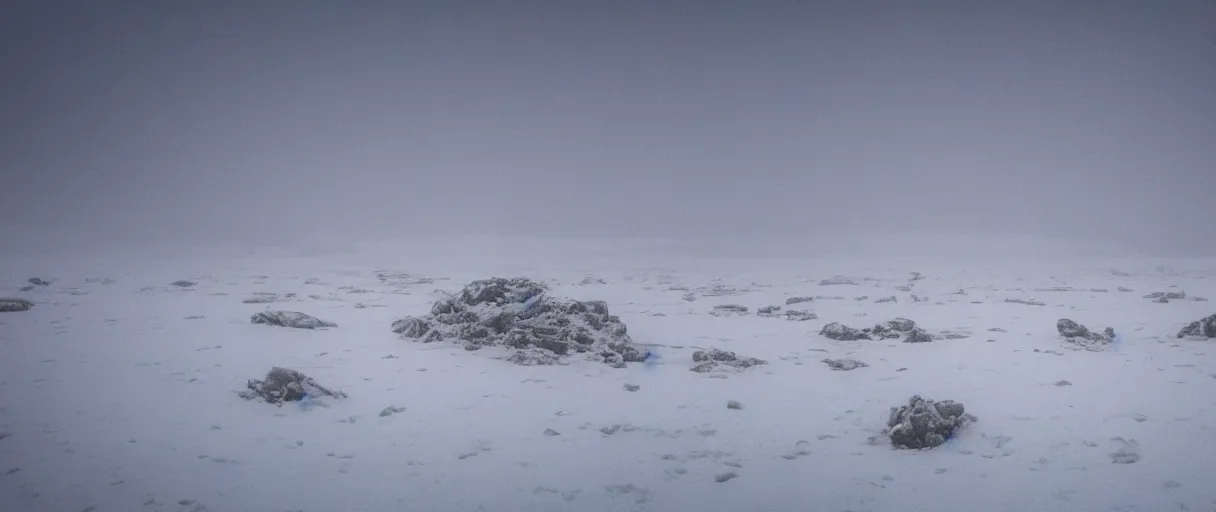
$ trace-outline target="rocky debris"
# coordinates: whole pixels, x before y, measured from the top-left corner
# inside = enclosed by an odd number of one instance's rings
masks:
[[[260,324],[303,329],[313,329],[331,327],[338,327],[335,323],[324,321],[303,313],[290,311],[266,311],[253,314],[250,321],[255,324]]]
[[[1193,296],[1189,299],[1192,301],[1199,302],[1206,302],[1209,300],[1206,298],[1197,296]]]
[[[818,315],[813,312],[801,310],[789,310],[785,311],[785,320],[794,321],[805,321],[818,319]]]
[[[1046,303],[1032,299],[1010,298],[1006,298],[1003,302],[1010,303],[1015,303],[1033,306],[1044,306]]]
[[[640,385],[630,384],[627,383],[623,385],[623,389],[626,391],[631,392],[636,392],[640,390]]]
[[[857,329],[846,326],[838,322],[829,323],[822,328],[820,334],[830,339],[841,341],[849,341],[881,339],[895,339],[913,331],[916,327],[915,322],[905,318],[897,318],[893,320],[878,324],[871,328]]]
[[[1036,292],[1067,292],[1076,291],[1075,288],[1066,286],[1055,286],[1057,287],[1037,288],[1032,291]]]
[[[1216,338],[1216,313],[1200,320],[1190,323],[1179,332],[1177,338],[1183,338],[1188,336],[1212,338]],[[0,308],[2,308],[2,301],[0,301]]]
[[[862,296],[858,297],[855,297],[854,300],[859,302],[862,301],[868,300],[870,298],[867,296]]]
[[[705,373],[720,370],[726,370],[741,371],[754,366],[767,364],[767,361],[755,358],[738,356],[733,352],[712,348],[708,350],[699,350],[694,352],[692,356],[695,365],[689,370],[700,373]]]
[[[767,317],[778,317],[782,308],[781,306],[772,305],[758,308],[757,313],[758,316]]]
[[[917,295],[913,294],[911,297],[914,303],[927,302],[930,300],[926,297],[921,297]]]
[[[791,297],[786,299],[785,303],[787,306],[790,305],[806,302],[811,302],[815,299],[813,297],[801,296],[796,297]]]
[[[560,433],[552,429],[547,429],[542,433],[546,436],[553,437],[562,435]]]
[[[904,340],[905,343],[924,343],[933,341],[933,337],[928,332],[921,328],[917,327],[908,332]]]
[[[823,359],[822,362],[829,366],[833,371],[847,371],[870,366],[867,364],[857,360],[844,358],[846,359]]]
[[[241,302],[248,304],[262,304],[273,303],[292,299],[296,297],[296,293],[288,293],[281,296],[277,293],[261,292],[252,294],[253,296],[245,299]]]
[[[1161,296],[1156,298],[1152,301],[1155,303],[1164,303],[1168,304],[1170,301],[1170,299],[1164,296]]]
[[[376,270],[374,273],[381,284],[396,288],[402,288],[410,286],[434,284],[435,279],[430,277],[424,276],[403,271],[391,270]]]
[[[405,412],[406,408],[401,406],[390,406],[383,409],[379,414],[380,417],[386,417],[390,416],[394,414]]]
[[[1108,293],[1109,291],[1108,289],[1104,288],[1091,288],[1090,291],[1096,293]]]
[[[875,303],[896,303],[897,301],[896,297],[894,296],[888,296],[890,297],[882,298],[878,299],[873,302]]]
[[[924,279],[925,277],[922,273],[918,272],[910,272],[909,282],[913,282],[918,281]]]
[[[1185,291],[1180,291],[1176,292],[1155,292],[1142,296],[1146,299],[1156,299],[1156,302],[1160,302],[1167,303],[1171,300],[1183,300],[1187,298]]]
[[[913,289],[912,288],[911,286],[902,285],[894,287],[896,291],[905,292],[909,292]]]
[[[727,409],[736,410],[742,410],[743,408],[742,404],[735,400],[728,400],[727,405],[726,404]]]
[[[34,303],[28,300],[19,298],[0,298],[0,312],[20,312],[27,311],[33,307]]]
[[[407,317],[393,323],[393,330],[403,337],[427,343],[449,340],[462,342],[466,350],[476,350],[489,346],[499,346],[516,350],[506,361],[524,365],[546,365],[560,363],[560,358],[575,353],[584,353],[591,358],[621,368],[626,362],[642,362],[645,354],[634,345],[627,333],[626,325],[616,316],[610,314],[606,303],[602,301],[576,301],[548,297],[546,285],[526,278],[494,278],[472,282],[459,293],[435,302],[430,314],[419,318]]]
[[[743,315],[748,313],[748,308],[744,306],[735,304],[726,304],[722,305],[718,305],[714,306],[710,314],[714,316],[724,317],[731,316]]]
[[[1092,332],[1086,327],[1072,320],[1066,318],[1062,318],[1057,321],[1057,330],[1067,343],[1073,344],[1078,348],[1094,351],[1104,350],[1105,346],[1113,342],[1115,335],[1113,328],[1108,327],[1101,333]]]
[[[699,289],[702,296],[709,297],[738,296],[746,294],[750,290],[744,289],[739,289],[722,284],[716,284],[709,287]]]
[[[248,390],[238,394],[246,400],[260,399],[268,403],[280,405],[284,402],[299,401],[307,397],[313,399],[327,397],[338,399],[347,398],[345,393],[334,391],[322,386],[309,377],[298,371],[280,367],[273,367],[263,380],[250,379],[247,383]]]
[[[1116,289],[1120,292],[1128,293],[1130,292],[1134,292],[1134,289],[1129,288],[1121,286],[1120,286]]]
[[[579,282],[579,285],[582,285],[607,284],[606,280],[601,278],[597,278],[590,276],[586,276],[583,280]]]
[[[623,427],[619,424],[615,424],[613,425],[600,428],[600,432],[606,435],[613,435]]]
[[[30,277],[27,281],[30,285],[35,286],[42,287],[46,287],[50,285],[50,281],[43,279],[39,277]]]
[[[819,280],[819,286],[848,285],[859,285],[861,281],[843,276],[838,275],[832,278]]]
[[[954,331],[941,331],[938,336],[943,339],[949,340],[953,340],[966,339],[972,336],[970,332]]]
[[[941,445],[971,423],[977,421],[976,417],[966,413],[963,404],[950,400],[936,402],[916,395],[909,400],[908,405],[891,408],[887,428],[884,432],[890,439],[893,446],[898,449],[930,449]]]
[[[184,288],[189,288],[197,285],[197,282],[188,280],[179,280],[171,283],[169,285]]]
[[[1054,383],[1054,385],[1058,387],[1061,387],[1072,386],[1072,382],[1065,380],[1060,380]]]

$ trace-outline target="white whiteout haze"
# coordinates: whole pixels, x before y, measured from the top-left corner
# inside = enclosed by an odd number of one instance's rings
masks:
[[[28,311],[0,312],[0,512],[540,511],[1213,511],[1216,468],[1216,341],[1175,337],[1181,327],[1215,312],[1216,257],[1216,4],[1209,1],[806,1],[200,2],[14,0],[0,17],[0,295],[33,302]],[[501,360],[504,350],[402,340],[389,326],[473,281],[497,276],[539,279],[558,297],[601,300],[663,364],[519,366]],[[980,420],[934,450],[908,452],[878,442],[889,410],[914,396],[959,401]],[[350,397],[308,409],[242,400],[236,393],[275,366],[295,368]],[[930,343],[837,342],[818,334],[830,322],[866,327],[906,317],[940,338]],[[769,362],[723,379],[690,371],[693,350],[712,346]],[[1060,317],[1119,334],[1106,351],[1067,351],[1055,328]],[[267,308],[300,311],[338,326],[305,331],[252,324],[250,316]],[[756,310],[804,294],[817,318],[799,322],[758,316]],[[833,372],[822,358],[858,359],[868,366]],[[713,316],[713,305],[745,305],[747,316]],[[1157,304],[1145,294],[1185,291],[1186,298]],[[378,278],[381,270],[410,273],[408,280]],[[840,275],[858,284],[819,284]]]

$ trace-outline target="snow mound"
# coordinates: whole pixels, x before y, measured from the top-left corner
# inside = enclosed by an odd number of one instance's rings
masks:
[[[738,372],[754,366],[767,364],[767,361],[750,357],[741,357],[733,352],[712,348],[708,350],[699,350],[694,352],[692,356],[695,365],[689,370],[699,373],[705,373],[719,371],[731,371]]]
[[[335,323],[324,321],[303,313],[290,311],[264,311],[252,315],[251,322],[255,324],[261,324],[304,329],[314,329],[328,327],[338,327]]]
[[[300,401],[306,398],[314,399],[326,397],[337,399],[346,398],[346,394],[331,390],[317,383],[313,379],[298,371],[280,367],[273,367],[267,374],[264,380],[250,379],[247,384],[248,390],[238,394],[246,400],[260,399],[264,402],[281,406],[283,402]]]
[[[974,416],[966,413],[963,404],[950,400],[935,402],[917,395],[910,399],[908,405],[892,408],[885,433],[890,439],[893,446],[898,449],[929,449],[939,446],[954,436],[963,428],[978,419]]]
[[[1067,318],[1062,318],[1057,321],[1057,330],[1066,343],[1072,344],[1075,348],[1093,351],[1100,351],[1105,350],[1106,346],[1114,341],[1115,335],[1113,328],[1108,327],[1101,333],[1092,332],[1087,327]]]
[[[521,365],[558,364],[561,357],[574,353],[587,353],[590,358],[620,367],[626,363],[643,361],[645,353],[634,345],[627,333],[626,325],[616,316],[610,314],[606,303],[602,301],[579,301],[551,298],[546,295],[547,286],[526,278],[494,278],[472,282],[458,294],[436,301],[428,316],[403,318],[392,323],[392,330],[404,338],[428,343],[449,340],[461,340],[467,350],[477,350],[483,347],[496,346],[517,349],[507,360]]]
[[[1183,338],[1189,336],[1193,336],[1211,338],[1216,338],[1216,313],[1200,320],[1190,323],[1178,333],[1177,338]]]
[[[838,322],[829,323],[822,328],[820,334],[830,339],[841,341],[849,341],[883,339],[895,339],[908,334],[910,339],[917,331],[926,335],[923,330],[918,330],[914,321],[904,318],[897,318],[868,328],[858,329],[846,326]],[[910,342],[923,341],[919,339],[915,341],[905,340]]]
[[[28,300],[19,298],[0,298],[0,312],[18,312],[27,311],[33,307],[34,303]]]

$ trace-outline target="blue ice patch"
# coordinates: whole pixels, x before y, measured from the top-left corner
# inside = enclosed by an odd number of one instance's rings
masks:
[[[662,364],[663,361],[661,356],[657,352],[652,349],[648,349],[644,358],[643,362],[645,366],[650,367],[656,366]]]

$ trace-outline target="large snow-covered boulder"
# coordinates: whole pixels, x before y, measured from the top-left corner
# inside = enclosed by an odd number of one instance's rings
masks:
[[[1062,318],[1057,321],[1057,329],[1064,341],[1075,348],[1093,351],[1100,351],[1105,350],[1106,346],[1114,341],[1115,335],[1113,328],[1107,326],[1102,333],[1092,332],[1086,327],[1068,318]]]
[[[957,434],[959,430],[978,419],[974,416],[966,413],[963,404],[950,400],[935,402],[917,395],[910,399],[908,405],[897,407],[892,407],[885,432],[894,447],[900,449],[927,449],[939,446]]]
[[[1177,338],[1183,338],[1189,336],[1212,338],[1216,338],[1216,313],[1200,320],[1190,323],[1179,332]]]
[[[34,303],[28,300],[19,298],[0,298],[0,312],[20,312],[27,311],[33,307]]]
[[[606,303],[602,301],[580,301],[552,298],[546,295],[547,287],[541,283],[525,278],[493,278],[472,282],[459,293],[436,302],[427,316],[403,318],[393,323],[392,330],[404,338],[423,342],[460,341],[468,351],[490,346],[499,346],[520,351],[506,359],[519,364],[551,364],[557,362],[559,357],[583,352],[593,359],[619,366],[627,362],[642,362],[645,353],[634,345],[627,333],[626,325],[616,316],[610,314]]]
[[[345,393],[331,390],[317,383],[313,379],[298,371],[280,367],[273,367],[268,373],[264,380],[250,379],[247,384],[248,390],[238,394],[243,398],[249,400],[259,399],[268,403],[280,405],[284,402],[299,401],[308,398],[330,398],[339,399],[347,397]]]
[[[729,371],[738,372],[754,366],[767,364],[767,361],[751,357],[739,356],[733,352],[713,348],[695,351],[692,356],[694,364],[689,370],[700,373],[705,373],[719,371]]]
[[[255,314],[251,316],[251,322],[255,324],[261,324],[304,329],[314,329],[328,327],[337,327],[335,323],[324,321],[306,314],[298,312],[286,311],[263,311]]]

